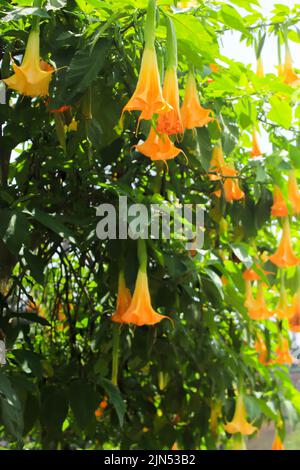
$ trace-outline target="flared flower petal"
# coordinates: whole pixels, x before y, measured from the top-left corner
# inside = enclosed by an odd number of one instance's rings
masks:
[[[208,109],[202,107],[199,100],[199,94],[198,96],[196,81],[194,75],[190,73],[187,81],[184,99],[181,109],[182,122],[184,129],[193,129],[197,127],[202,127],[206,125],[214,119],[214,118],[210,116],[212,114],[212,110]]]
[[[248,309],[248,314],[251,319],[256,320],[265,320],[270,318],[274,315],[273,314],[267,307],[265,299],[265,287],[264,283],[260,282],[258,284],[256,299],[255,299]]]
[[[164,161],[172,159],[178,156],[182,151],[181,149],[177,148],[174,144],[166,134],[162,135],[158,134],[152,126],[148,137],[145,142],[140,143],[135,146],[136,150],[149,158],[154,161],[160,160]]]
[[[252,145],[251,156],[252,158],[259,157],[263,155],[260,147],[259,142],[258,133],[256,129],[254,127],[252,137]]]
[[[290,365],[295,361],[290,353],[289,347],[289,343],[287,339],[281,336],[279,338],[279,343],[277,348],[276,349],[276,359],[273,361],[275,364]]]
[[[223,185],[223,189],[225,200],[230,203],[246,198],[244,192],[240,189],[238,179],[238,172],[232,167],[234,166],[226,165],[221,168],[221,173],[222,177],[226,177]]]
[[[130,306],[122,317],[122,322],[132,324],[139,326],[148,325],[153,325],[158,323],[164,319],[169,317],[158,314],[159,313],[155,312],[151,304],[151,300],[149,290],[147,273],[139,269],[135,288],[132,300]]]
[[[54,68],[48,64],[40,60],[40,47],[39,30],[32,30],[29,35],[29,36],[21,67],[14,63],[13,65],[14,73],[11,77],[3,80],[8,87],[23,95],[34,97],[43,96],[47,96],[49,93],[49,86]]]
[[[258,359],[261,364],[266,366],[271,363],[270,362],[268,359],[269,354],[268,351],[267,347],[262,337],[259,335],[256,340],[255,345],[254,347],[258,354]]]
[[[277,450],[277,451],[281,450],[285,450],[283,443],[281,440],[281,439],[277,432],[275,435],[275,437],[272,446],[272,450]]]
[[[173,135],[183,134],[184,130],[180,110],[179,92],[176,68],[175,66],[167,69],[164,81],[163,92],[163,96],[166,101],[171,107],[172,109],[167,112],[163,112],[159,115],[157,123],[157,131],[162,134]]]
[[[288,218],[285,218],[283,225],[283,232],[281,240],[278,248],[274,255],[269,258],[271,262],[280,268],[284,268],[294,266],[300,264],[300,259],[296,257],[291,246],[290,227]]]
[[[298,75],[294,72],[291,54],[288,45],[286,45],[286,54],[284,68],[283,74],[284,80],[285,83],[289,85],[294,85],[299,79]]]
[[[225,431],[231,434],[239,433],[243,435],[250,435],[257,431],[257,428],[247,421],[247,417],[246,408],[244,402],[243,396],[240,394],[237,399],[235,411],[232,421],[224,425]]]
[[[282,192],[278,186],[274,186],[273,200],[273,204],[271,209],[271,213],[273,217],[277,217],[281,218],[282,217],[286,217],[288,214],[288,208],[286,203]]]
[[[141,111],[140,119],[151,120],[154,114],[160,114],[158,113],[169,111],[171,108],[163,98],[158,67],[156,52],[154,47],[147,47],[146,45],[143,55],[139,77],[137,85],[133,95],[123,109],[122,114],[127,111]]]
[[[131,301],[131,295],[130,291],[126,286],[125,277],[123,272],[121,271],[119,275],[118,289],[117,304],[115,313],[113,314],[111,318],[113,322],[119,323],[123,323],[123,316],[128,309],[130,305]]]

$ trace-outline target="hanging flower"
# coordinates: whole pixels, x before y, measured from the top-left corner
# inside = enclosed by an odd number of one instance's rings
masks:
[[[285,218],[283,224],[283,229],[282,238],[276,253],[269,258],[271,262],[280,268],[284,268],[294,266],[300,264],[300,259],[295,256],[291,244],[290,227],[288,218]]]
[[[225,167],[225,162],[221,143],[219,143],[215,145],[213,150],[212,157],[209,170],[209,179],[212,181],[216,181],[221,179],[220,173],[222,167]]]
[[[288,208],[286,203],[282,192],[278,186],[275,186],[274,189],[273,197],[273,201],[274,201],[271,209],[271,213],[273,217],[277,217],[281,218],[282,217],[286,217],[288,214]]]
[[[300,289],[297,290],[299,291],[295,294],[292,307],[291,306],[289,317],[289,330],[295,333],[299,333],[300,331]]]
[[[174,145],[167,134],[159,135],[152,126],[148,137],[145,142],[140,143],[135,146],[136,150],[149,158],[154,161],[160,160],[165,161],[176,157],[183,151],[178,148]]]
[[[265,285],[263,282],[259,282],[258,285],[256,298],[254,302],[250,307],[248,310],[248,314],[251,319],[256,320],[265,320],[270,318],[273,314],[273,313],[268,310],[265,299]]]
[[[292,61],[291,53],[287,42],[286,45],[286,52],[284,68],[283,77],[284,75],[284,82],[289,85],[293,85],[300,79],[294,71]]]
[[[167,68],[164,81],[163,92],[163,96],[166,101],[171,107],[172,109],[165,113],[161,113],[158,118],[157,125],[157,131],[162,134],[172,135],[177,134],[183,134],[184,130],[180,110],[180,106],[179,91],[177,73],[177,43],[176,36],[173,24],[167,16],[166,20],[167,24],[167,58],[168,56]]]
[[[276,315],[279,320],[288,319],[291,315],[291,308],[288,304],[288,296],[287,292],[283,283],[281,285],[280,291],[280,295],[278,304],[275,310]]]
[[[264,78],[265,75],[264,72],[263,62],[261,57],[260,56],[257,60],[257,68],[256,73],[257,77],[262,78]]]
[[[153,325],[159,322],[168,317],[159,314],[155,312],[151,304],[151,299],[149,291],[148,280],[147,273],[140,269],[138,273],[136,284],[134,292],[130,306],[122,317],[122,323],[128,323],[133,324],[138,326],[149,325]]]
[[[288,198],[291,204],[293,212],[294,215],[298,215],[300,212],[300,193],[298,187],[297,181],[296,174],[294,170],[292,170],[289,175],[288,186]]]
[[[268,357],[269,355],[267,347],[261,335],[259,335],[256,340],[255,345],[254,347],[258,354],[258,361],[263,365],[267,366],[270,362],[269,360],[268,362]]]
[[[161,86],[155,46],[155,28],[156,4],[155,0],[149,0],[147,18],[145,28],[145,48],[143,53],[140,71],[137,85],[133,95],[123,109],[122,114],[127,111],[141,111],[140,119],[151,120],[153,115],[171,110],[169,106],[163,98]]]
[[[181,110],[182,121],[184,129],[193,129],[197,127],[202,127],[206,125],[214,119],[211,116],[212,110],[204,108],[201,106],[198,95],[196,81],[193,73],[190,71],[188,78],[186,86],[184,100],[182,105]]]
[[[272,446],[272,450],[285,450],[283,443],[278,433],[276,432],[274,440]]]
[[[140,266],[137,277],[134,293],[129,307],[126,312],[122,316],[122,322],[133,324],[138,326],[149,325],[153,325],[169,317],[158,314],[160,313],[155,312],[151,304],[151,300],[148,283],[147,270],[147,254],[145,241],[140,238],[138,246],[138,254]]]
[[[255,300],[253,294],[251,281],[249,280],[245,280],[245,284],[246,294],[244,305],[248,310],[248,311],[252,310],[250,311],[254,310],[256,303],[255,305]]]
[[[237,201],[245,198],[244,192],[240,189],[238,181],[238,172],[234,169],[233,165],[226,165],[221,169],[221,173],[225,180],[223,186],[223,191],[226,202],[232,203],[233,201]]]
[[[113,322],[119,323],[123,323],[123,316],[129,307],[130,305],[131,299],[131,295],[130,291],[126,286],[125,278],[124,273],[123,271],[120,271],[118,285],[118,289],[117,304],[115,313],[113,314],[111,318]]]
[[[280,335],[278,347],[276,349],[276,358],[274,362],[276,364],[291,365],[293,362],[293,358],[290,353],[288,340]]]
[[[253,128],[252,141],[252,146],[251,157],[253,158],[262,156],[262,152],[260,148],[258,137],[258,133],[255,127]]]
[[[257,431],[257,428],[247,421],[247,417],[246,408],[244,402],[243,395],[239,394],[237,398],[235,412],[233,418],[233,420],[225,425],[224,426],[225,431],[230,434],[234,434],[239,433],[243,435],[250,435]]]
[[[35,28],[30,32],[21,66],[19,66],[15,63],[13,63],[14,74],[10,77],[6,79],[3,79],[7,86],[21,94],[32,97],[45,96],[49,95],[49,86],[54,68],[45,62],[40,60],[40,44],[39,29]]]

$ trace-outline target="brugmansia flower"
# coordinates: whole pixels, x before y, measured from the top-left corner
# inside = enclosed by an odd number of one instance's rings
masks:
[[[54,68],[45,62],[40,60],[40,45],[39,30],[37,27],[30,32],[21,66],[13,63],[14,74],[10,77],[6,79],[3,79],[7,86],[21,94],[32,97],[45,96],[49,94],[49,85]]]
[[[245,198],[244,192],[240,189],[238,181],[238,172],[234,169],[233,165],[225,165],[221,170],[222,177],[226,177],[223,186],[223,191],[226,202],[232,203],[233,201],[237,201]],[[221,196],[221,192],[214,193],[219,197]]]
[[[283,281],[281,284],[279,301],[275,311],[276,316],[277,315],[278,320],[288,319],[291,315],[291,309],[288,304],[288,296]]]
[[[158,114],[164,111],[170,110],[170,108],[162,96],[162,92],[154,40],[155,42],[155,28],[156,4],[155,0],[149,0],[147,18],[145,28],[145,48],[143,53],[140,71],[137,85],[132,97],[123,109],[122,114],[127,111],[141,111],[140,119],[151,120],[154,114]]]
[[[287,42],[286,44],[286,52],[284,68],[283,77],[284,75],[284,82],[289,85],[293,85],[300,79],[294,71],[293,68],[291,53]]]
[[[250,280],[245,280],[246,296],[245,300],[244,305],[248,310],[253,310],[255,305],[255,300],[253,296],[252,285]]]
[[[257,77],[262,78],[264,78],[265,75],[264,72],[263,62],[261,57],[260,56],[257,60],[257,68],[256,73]]]
[[[221,172],[221,168],[225,166],[225,162],[223,154],[222,145],[219,143],[214,146],[209,172],[209,179],[212,181],[216,181],[221,179],[220,172]]]
[[[152,126],[148,137],[144,142],[140,143],[135,146],[136,150],[149,158],[154,161],[161,160],[165,161],[174,158],[180,154],[182,150],[176,147],[167,134],[159,134]]]
[[[274,186],[273,200],[273,204],[271,209],[271,213],[273,217],[277,217],[281,218],[282,217],[286,217],[288,214],[288,208],[286,203],[282,192],[278,186]]]
[[[299,333],[300,331],[300,289],[298,289],[298,290],[294,297],[293,304],[290,310],[289,321],[289,327],[290,331],[297,333]]]
[[[140,265],[136,282],[134,293],[129,307],[122,317],[122,322],[133,324],[138,326],[149,325],[153,325],[168,317],[159,314],[155,312],[151,304],[151,300],[148,283],[147,270],[147,257],[146,248],[144,240],[139,240],[139,257]]]
[[[265,299],[265,295],[264,288],[265,290],[265,285],[262,281],[258,283],[256,299],[248,309],[248,314],[251,319],[256,320],[265,320],[270,318],[273,314],[268,310]]]
[[[274,440],[272,446],[272,450],[285,450],[285,449],[280,437],[277,432],[276,432]]]
[[[253,158],[262,156],[262,151],[261,151],[258,139],[258,133],[255,127],[253,128],[252,141],[252,146],[251,157]]]
[[[161,113],[158,118],[157,125],[157,131],[162,134],[172,135],[175,134],[183,134],[184,131],[182,121],[180,110],[180,106],[179,91],[177,73],[177,42],[173,24],[167,16],[166,20],[167,24],[167,58],[168,56],[167,68],[164,81],[163,92],[163,96],[166,101],[171,107],[172,109],[165,113]]]
[[[267,347],[262,337],[259,335],[257,338],[257,339],[254,346],[258,354],[258,360],[261,364],[266,366],[267,365],[271,362],[268,361],[268,357],[269,355]]]
[[[290,228],[289,219],[285,217],[283,224],[283,229],[282,238],[276,253],[269,258],[271,262],[280,268],[284,268],[294,266],[299,264],[300,259],[296,257],[293,251],[291,244]]]
[[[237,398],[235,412],[232,421],[228,423],[224,426],[225,431],[231,434],[239,433],[243,435],[250,435],[257,431],[257,428],[247,421],[247,417],[246,408],[244,402],[243,395],[239,394]]]
[[[186,86],[184,100],[181,109],[181,113],[183,125],[184,129],[193,129],[197,127],[202,127],[206,125],[214,119],[210,115],[213,111],[202,107],[199,100],[199,94],[198,96],[196,81],[193,73],[190,71],[188,78]]]
[[[126,286],[125,278],[124,273],[123,271],[120,271],[118,285],[118,289],[117,304],[115,313],[113,314],[111,318],[113,322],[119,323],[123,323],[123,316],[129,307],[131,300],[131,295],[130,291]]]
[[[290,353],[288,340],[281,335],[280,334],[278,347],[276,349],[276,358],[274,362],[274,363],[279,364],[281,364],[286,365],[284,364],[291,365],[293,362],[293,358]]]
[[[298,215],[300,212],[300,193],[298,187],[296,175],[294,170],[292,170],[289,175],[288,186],[288,198],[291,204],[293,212],[294,215]]]

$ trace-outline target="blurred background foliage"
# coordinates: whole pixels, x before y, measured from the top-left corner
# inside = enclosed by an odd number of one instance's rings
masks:
[[[277,343],[277,324],[271,321],[256,323],[248,319],[244,303],[245,290],[242,272],[251,266],[258,253],[273,253],[277,244],[279,225],[270,218],[273,184],[283,185],[282,177],[292,166],[300,170],[299,129],[300,110],[295,90],[271,74],[261,79],[248,67],[221,55],[219,47],[224,31],[238,31],[243,41],[254,48],[262,34],[280,36],[286,27],[290,41],[300,42],[299,30],[300,6],[291,10],[278,4],[271,19],[262,17],[257,0],[199,1],[198,7],[177,13],[171,0],[158,1],[156,49],[162,74],[165,57],[166,28],[164,14],[172,17],[178,38],[180,87],[182,92],[189,67],[194,66],[202,99],[220,120],[220,129],[214,121],[194,134],[188,132],[180,144],[188,158],[181,156],[168,163],[168,169],[155,164],[134,150],[133,146],[148,133],[144,124],[136,134],[136,116],[125,115],[123,131],[120,125],[121,110],[135,89],[143,46],[143,29],[147,0],[47,0],[43,7],[33,7],[30,0],[1,1],[0,44],[1,78],[9,77],[11,56],[17,59],[23,54],[33,16],[40,17],[42,58],[56,65],[48,99],[31,99],[7,90],[6,104],[0,105],[0,162],[1,176],[0,199],[0,329],[7,348],[6,363],[0,370],[0,434],[3,447],[37,449],[170,449],[176,440],[180,449],[214,449],[228,444],[221,422],[231,419],[235,402],[235,387],[242,376],[246,387],[249,418],[258,426],[267,421],[295,423],[300,411],[300,396],[291,383],[287,366],[264,367],[259,361],[253,346],[258,329],[272,342]],[[128,201],[149,204],[166,200],[203,205],[205,209],[205,244],[200,253],[190,253],[179,240],[150,240],[148,244],[150,288],[154,307],[175,320],[152,327],[131,328],[125,325],[121,330],[118,387],[111,383],[113,326],[110,318],[115,308],[120,257],[125,255],[126,277],[129,288],[133,290],[138,266],[135,241],[100,241],[96,235],[96,208],[102,203],[117,203],[120,195],[128,197]],[[235,161],[246,200],[231,204],[211,196],[218,185],[207,177],[214,143],[221,138],[227,161]],[[249,159],[253,124],[258,120],[267,133],[273,150],[261,160]],[[279,293],[274,265],[266,294],[270,307],[275,307]],[[216,406],[220,409],[217,428],[212,427],[211,412]],[[289,269],[290,290],[295,292],[295,269]],[[62,106],[71,106],[63,113],[50,112]],[[292,226],[294,235],[300,230],[296,219]],[[209,65],[216,62],[219,70],[213,74]],[[294,248],[300,254],[299,239]]]

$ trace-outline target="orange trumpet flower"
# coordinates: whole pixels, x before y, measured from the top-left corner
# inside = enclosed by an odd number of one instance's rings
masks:
[[[291,365],[293,362],[293,358],[290,353],[289,347],[289,343],[287,339],[281,336],[279,338],[279,343],[277,348],[276,349],[276,354],[277,356],[274,362],[276,364],[281,364],[285,365],[286,364]]]
[[[40,44],[39,29],[37,28],[30,32],[21,66],[13,63],[14,74],[10,77],[3,80],[8,87],[23,95],[32,97],[45,96],[49,94],[49,86],[54,68],[45,62],[40,60]]]
[[[285,218],[283,224],[283,229],[282,238],[280,242],[279,246],[275,254],[274,254],[269,258],[271,262],[280,268],[284,268],[294,266],[300,264],[300,259],[295,256],[291,244],[290,227],[288,218]]]
[[[183,151],[176,147],[172,141],[170,140],[169,136],[165,134],[161,135],[157,133],[152,126],[148,138],[143,142],[136,145],[135,147],[137,151],[148,157],[153,161],[161,160],[164,161],[175,158],[177,156]]]
[[[273,197],[273,201],[274,201],[271,209],[271,213],[273,217],[277,217],[281,218],[282,217],[286,217],[288,214],[288,208],[286,203],[282,192],[278,186],[275,186],[274,189]]]
[[[213,111],[210,109],[203,108],[200,103],[198,94],[197,89],[196,81],[193,73],[189,73],[189,74],[186,86],[184,100],[181,109],[181,113],[184,129],[193,129],[197,127],[202,127],[206,125],[214,119],[210,115]]]
[[[263,365],[267,366],[267,365],[271,362],[267,360],[268,358],[268,350],[266,345],[264,341],[260,335],[259,335],[255,343],[255,350],[257,351],[258,355],[258,361]]]
[[[209,170],[209,179],[212,181],[216,181],[221,179],[220,174],[222,166],[223,167],[225,167],[225,162],[223,154],[222,146],[220,143],[215,145],[213,150],[212,157]]]
[[[288,295],[286,290],[283,284],[281,285],[279,301],[277,306],[275,310],[276,317],[280,320],[287,319],[291,316],[292,312],[291,313],[291,308],[288,304]]]
[[[263,282],[259,282],[258,285],[256,298],[252,305],[250,303],[250,308],[248,308],[248,314],[251,319],[256,320],[265,320],[270,318],[273,314],[268,309],[266,305],[264,288],[265,290],[265,285]]]
[[[276,432],[274,440],[272,446],[272,450],[277,450],[277,451],[281,450],[285,450],[283,443],[281,440],[281,439],[277,432]]]
[[[262,156],[262,151],[261,151],[258,139],[258,133],[254,126],[253,130],[252,141],[252,149],[251,154],[250,154],[252,158],[258,157]]]
[[[124,273],[123,271],[120,271],[118,285],[118,289],[117,304],[115,313],[113,314],[111,318],[113,322],[119,323],[123,323],[123,316],[128,309],[130,305],[131,301],[131,295],[130,291],[126,286],[125,278]]]
[[[239,394],[237,398],[235,412],[232,421],[224,425],[225,431],[231,434],[239,433],[243,435],[250,435],[257,431],[257,428],[247,421],[247,417],[246,408],[244,402],[243,395]]]
[[[300,212],[300,193],[298,187],[297,181],[296,174],[294,170],[292,170],[289,175],[288,186],[288,197],[290,202],[292,206],[293,214],[297,216]]]
[[[221,170],[222,176],[226,177],[225,181],[223,186],[224,196],[227,202],[232,203],[233,201],[237,201],[245,198],[244,192],[240,189],[237,177],[238,173],[232,165],[226,165]]]
[[[138,326],[149,325],[153,325],[159,322],[168,317],[159,314],[155,312],[151,304],[151,299],[149,291],[147,272],[141,269],[140,269],[138,273],[136,284],[134,292],[131,303],[128,309],[122,317],[122,322],[127,323],[134,324]]]
[[[286,42],[286,52],[284,68],[283,74],[284,78],[284,82],[289,85],[295,85],[295,84],[299,79],[298,75],[294,72],[292,61],[291,53],[288,45]]]
[[[292,307],[290,308],[289,323],[289,330],[295,333],[299,333],[300,331],[300,289],[297,290],[299,291],[295,294]]]
[[[163,92],[163,96],[166,101],[172,108],[172,109],[165,113],[160,113],[157,123],[157,131],[162,134],[172,135],[175,134],[183,134],[184,130],[180,111],[179,92],[177,74],[176,67],[172,67],[167,69],[164,82]]]

